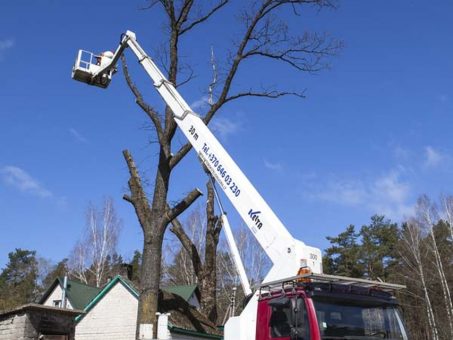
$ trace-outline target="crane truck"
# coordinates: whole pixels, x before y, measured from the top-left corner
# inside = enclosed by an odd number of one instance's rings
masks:
[[[230,318],[225,325],[223,337],[227,340],[261,340],[282,339],[292,340],[309,339],[313,340],[344,339],[408,339],[394,293],[405,286],[383,282],[322,274],[322,257],[320,249],[309,246],[293,237],[203,121],[190,107],[138,43],[134,32],[128,31],[121,35],[120,43],[115,52],[107,52],[97,55],[89,51],[79,50],[72,72],[72,79],[103,88],[107,88],[115,72],[117,63],[126,48],[130,48],[152,81],[155,88],[173,112],[173,118],[196,152],[201,163],[205,165],[272,262],[272,267],[261,284],[251,289],[226,216],[223,212],[221,216],[233,257],[244,291],[249,298],[241,314]]]

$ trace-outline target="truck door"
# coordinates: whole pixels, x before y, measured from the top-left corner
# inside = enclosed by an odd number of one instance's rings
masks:
[[[266,311],[263,307],[258,309],[265,313],[267,317],[262,317],[265,315],[258,316],[257,333],[256,340],[269,340],[273,339],[288,340],[310,340],[308,317],[304,298],[300,296],[290,297],[283,296],[265,301],[267,302]]]

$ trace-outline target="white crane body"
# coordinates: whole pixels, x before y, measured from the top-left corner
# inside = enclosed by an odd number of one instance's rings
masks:
[[[74,79],[93,85],[105,88],[109,85],[111,78],[116,69],[116,64],[126,47],[130,48],[137,57],[140,63],[153,81],[153,85],[173,112],[175,121],[192,146],[201,161],[208,169],[272,262],[273,265],[263,282],[269,282],[281,280],[295,276],[301,267],[309,267],[312,273],[322,274],[322,261],[321,252],[318,248],[307,246],[301,241],[294,238],[223,147],[204,122],[190,107],[177,91],[172,83],[167,80],[150,57],[145,53],[138,43],[133,32],[127,31],[122,37],[120,44],[115,52],[101,57],[99,62],[95,64],[91,61],[83,61],[81,57],[83,53],[79,52],[72,74]],[[259,292],[255,292],[240,316],[230,318],[225,326],[225,340],[246,340],[255,339]],[[250,292],[250,287],[226,215],[222,214],[222,218],[236,267],[240,276],[242,285],[246,294]],[[93,60],[92,54],[89,60]]]

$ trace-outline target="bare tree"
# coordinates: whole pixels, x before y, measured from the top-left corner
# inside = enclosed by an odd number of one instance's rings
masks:
[[[113,258],[116,253],[118,238],[121,227],[121,222],[116,215],[112,199],[108,198],[104,200],[102,211],[98,210],[94,205],[90,204],[87,210],[87,217],[86,228],[81,240],[77,242],[70,257],[70,262],[71,274],[84,283],[88,283],[88,275],[92,275],[95,286],[100,287],[106,279],[105,275],[108,269],[108,261]]]
[[[446,222],[448,223],[450,233],[450,237],[453,242],[453,196],[449,195],[450,196],[442,196],[440,200],[441,200],[441,203]]]
[[[235,316],[241,312],[244,305],[245,292],[241,289],[240,278],[231,256],[229,247],[225,239],[222,239],[219,246],[217,262],[218,272],[218,280],[217,284],[218,292],[219,318],[218,320],[226,321],[225,313],[232,313],[228,308],[234,307]],[[235,238],[242,262],[243,262],[249,282],[253,286],[261,282],[271,266],[270,260],[253,235],[245,225],[240,225],[234,232]],[[235,295],[235,304],[233,307],[231,299],[233,294]]]
[[[224,105],[240,98],[251,97],[277,98],[288,95],[304,96],[303,89],[296,91],[267,87],[232,90],[232,85],[238,77],[239,67],[245,61],[263,58],[286,65],[295,70],[305,72],[316,72],[328,66],[325,58],[335,54],[342,44],[324,34],[306,33],[292,37],[287,24],[277,16],[280,10],[287,7],[297,16],[300,6],[310,6],[320,9],[326,7],[334,7],[334,0],[265,0],[247,2],[248,8],[241,13],[242,34],[238,38],[228,58],[229,62],[224,68],[225,72],[211,88],[212,94],[209,107],[203,118],[206,125]],[[146,195],[137,168],[130,152],[126,150],[123,154],[129,169],[130,176],[129,183],[130,194],[123,197],[133,205],[144,234],[144,245],[137,329],[139,333],[140,324],[156,324],[157,300],[161,270],[162,241],[167,226],[200,196],[200,190],[194,189],[173,207],[166,201],[172,171],[188,153],[192,146],[188,143],[176,150],[172,150],[172,143],[177,127],[170,109],[167,105],[163,115],[146,102],[131,78],[124,58],[122,58],[125,77],[138,105],[144,110],[154,127],[159,144],[158,164],[154,182],[154,186],[149,202]],[[163,9],[168,29],[168,64],[166,68],[168,72],[168,80],[178,87],[193,78],[179,79],[180,63],[180,42],[194,29],[204,23],[228,4],[230,0],[199,1],[191,0],[151,0],[148,7]]]
[[[450,333],[450,337],[453,338],[453,306],[450,289],[447,280],[444,267],[437,243],[434,231],[434,226],[440,219],[436,206],[430,200],[425,194],[418,199],[417,206],[417,213],[422,224],[427,230],[430,240],[431,250],[435,260],[434,264],[437,272],[439,282],[441,286]]]
[[[87,265],[88,260],[87,259],[86,249],[88,245],[80,240],[79,239],[76,243],[69,256],[69,274],[84,284],[88,284],[87,271],[88,266]]]
[[[426,316],[427,316],[430,335],[432,340],[439,340],[439,332],[433,308],[432,300],[430,296],[427,280],[426,270],[423,263],[422,242],[422,232],[419,223],[415,220],[409,220],[401,236],[402,244],[401,258],[409,270],[416,275],[415,282],[420,282],[423,293]]]
[[[219,247],[217,261],[218,280],[217,283],[217,302],[219,315],[218,316],[218,324],[224,324],[229,317],[235,315],[240,312],[245,295],[242,289],[238,289],[240,286],[240,279],[231,256],[229,253],[228,245],[226,240],[222,240]],[[233,294],[235,299],[232,301]]]
[[[244,224],[237,232],[237,241],[238,247],[241,257],[246,269],[247,275],[251,284],[254,285],[262,282],[264,278],[271,266],[271,262],[264,251],[261,247],[256,239]]]

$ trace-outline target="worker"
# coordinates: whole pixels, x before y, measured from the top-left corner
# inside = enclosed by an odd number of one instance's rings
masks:
[[[100,54],[100,56],[97,56],[96,59],[97,60],[96,64],[100,66],[104,66],[110,63],[112,58],[113,58],[113,52],[109,51],[105,51]]]

